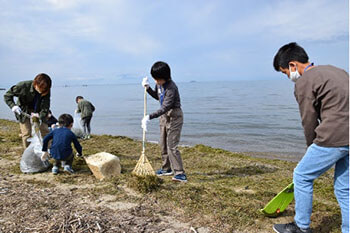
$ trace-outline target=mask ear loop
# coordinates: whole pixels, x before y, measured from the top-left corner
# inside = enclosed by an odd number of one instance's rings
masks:
[[[293,71],[291,70],[291,66],[289,64],[289,73],[290,71],[289,79],[290,77],[290,76]],[[297,65],[295,64],[296,71],[293,72],[296,72],[297,70]]]

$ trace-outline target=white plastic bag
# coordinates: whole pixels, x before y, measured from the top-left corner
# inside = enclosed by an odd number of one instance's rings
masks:
[[[38,125],[33,124],[32,130],[33,134],[32,137],[27,141],[30,141],[30,145],[26,148],[22,155],[22,157],[20,163],[20,168],[23,173],[33,173],[46,171],[49,168],[50,164],[48,160],[44,161],[41,160],[42,153],[42,138],[41,138],[39,130],[34,127],[38,127]]]
[[[81,118],[80,113],[74,113],[74,117],[73,121],[74,119],[73,125],[71,131],[75,134],[77,138],[83,138],[84,136],[84,132],[83,128],[81,124]]]

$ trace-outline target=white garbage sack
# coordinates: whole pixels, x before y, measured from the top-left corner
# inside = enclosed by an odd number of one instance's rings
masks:
[[[73,125],[71,131],[75,134],[77,138],[83,138],[84,136],[84,132],[83,128],[81,124],[81,118],[80,113],[75,113],[74,116],[73,121],[74,119]]]
[[[30,145],[26,148],[22,155],[22,157],[20,163],[20,170],[24,173],[34,173],[46,171],[49,168],[50,164],[48,160],[44,161],[41,160],[42,153],[42,140],[40,134],[40,132],[36,132],[35,129],[35,124],[33,124],[33,128],[32,130],[33,134],[32,138],[28,139],[29,142],[30,140]]]

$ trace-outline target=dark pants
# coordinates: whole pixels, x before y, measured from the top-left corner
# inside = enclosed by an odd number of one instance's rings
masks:
[[[74,158],[74,154],[72,153],[70,156],[63,160],[58,160],[54,159],[53,167],[54,166],[60,167],[58,166],[61,164],[63,165],[61,166],[68,165],[71,167],[72,167],[73,162]]]
[[[183,124],[183,113],[180,107],[169,111],[165,114],[160,117],[160,144],[162,156],[162,169],[167,170],[172,169],[175,175],[182,174],[184,173],[183,164],[182,160],[181,155],[178,149],[178,146],[180,139],[181,132]]]
[[[92,116],[88,116],[90,117],[85,117],[81,119],[81,124],[83,128],[84,134],[85,135],[90,135],[91,131],[90,123],[92,118]]]

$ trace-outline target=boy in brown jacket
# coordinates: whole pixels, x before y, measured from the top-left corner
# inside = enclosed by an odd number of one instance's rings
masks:
[[[159,61],[154,64],[151,69],[151,74],[156,83],[155,91],[150,87],[147,76],[143,79],[142,84],[143,87],[147,88],[147,91],[152,97],[160,102],[160,109],[153,113],[144,117],[142,121],[142,128],[147,131],[147,123],[152,119],[160,117],[160,144],[162,155],[162,168],[155,173],[159,176],[169,176],[174,174],[172,180],[182,182],[187,182],[187,178],[183,168],[182,158],[178,149],[183,122],[183,113],[181,109],[180,97],[178,89],[174,81],[172,81],[170,68],[167,63]]]

